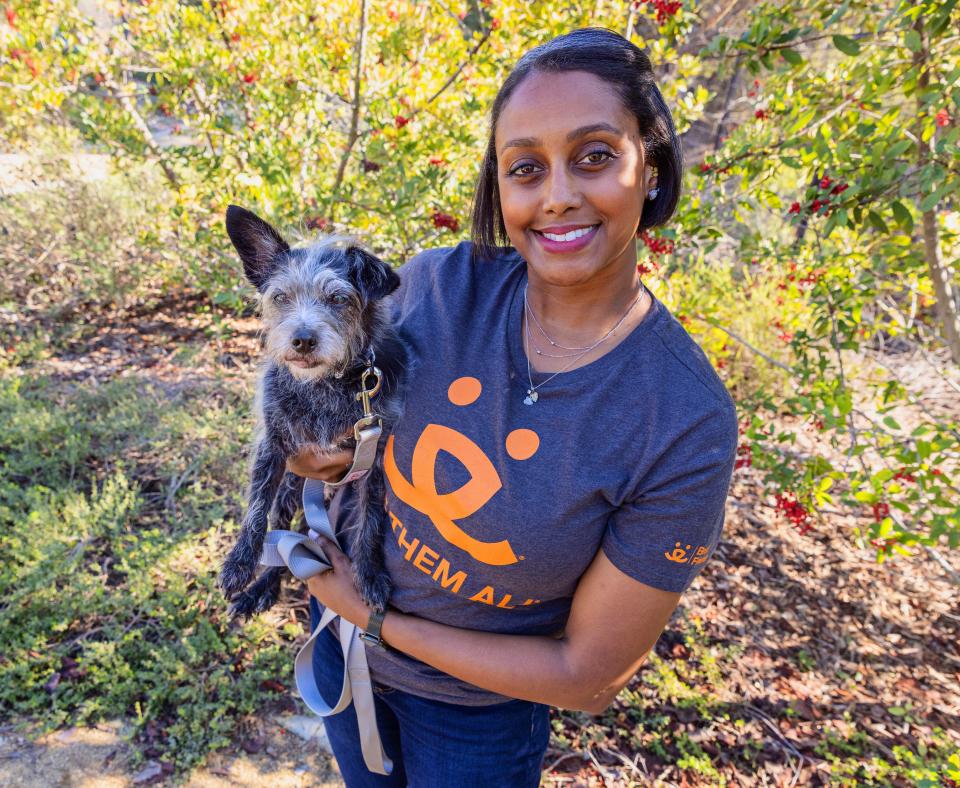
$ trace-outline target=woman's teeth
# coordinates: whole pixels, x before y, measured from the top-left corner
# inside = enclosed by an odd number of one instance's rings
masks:
[[[549,233],[544,231],[541,234],[550,240],[560,242],[568,242],[585,235],[592,231],[598,225],[594,225],[589,227],[579,229],[560,235]]]

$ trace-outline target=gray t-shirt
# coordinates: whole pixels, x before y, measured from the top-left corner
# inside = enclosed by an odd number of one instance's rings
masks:
[[[404,413],[386,444],[388,530],[385,548],[386,564],[395,587],[390,604],[400,611],[461,628],[513,634],[550,635],[563,631],[579,579],[601,548],[618,569],[644,584],[674,592],[685,591],[719,542],[739,437],[734,402],[701,349],[657,298],[641,323],[608,353],[587,365],[557,375],[541,387],[534,405],[524,404],[529,379],[520,330],[527,263],[512,249],[493,261],[471,264],[469,241],[455,247],[426,250],[398,269],[402,284],[393,295],[394,319],[415,357]],[[472,685],[407,655],[367,648],[371,676],[379,683],[433,699],[466,705],[486,705],[511,699]],[[346,524],[338,521],[351,509],[351,484],[339,489],[328,507],[338,539]],[[535,385],[551,376],[531,370]]]

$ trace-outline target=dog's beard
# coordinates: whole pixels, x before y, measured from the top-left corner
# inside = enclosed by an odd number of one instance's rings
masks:
[[[313,327],[318,337],[317,348],[306,354],[297,353],[291,346],[290,333],[279,326],[267,331],[267,340],[265,350],[265,355],[275,363],[288,369],[295,379],[302,381],[308,381],[327,376],[344,367],[351,355],[349,343],[344,337],[325,324]]]

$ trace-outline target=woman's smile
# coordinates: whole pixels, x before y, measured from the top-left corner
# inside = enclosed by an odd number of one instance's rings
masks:
[[[581,251],[595,238],[600,228],[600,224],[583,226],[553,227],[540,230],[532,230],[545,250],[552,253],[567,253]]]

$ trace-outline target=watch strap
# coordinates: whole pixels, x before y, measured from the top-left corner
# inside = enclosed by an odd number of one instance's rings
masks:
[[[373,611],[370,616],[366,628],[359,636],[366,642],[383,649],[387,648],[381,637],[381,630],[386,611]]]

